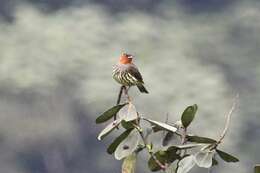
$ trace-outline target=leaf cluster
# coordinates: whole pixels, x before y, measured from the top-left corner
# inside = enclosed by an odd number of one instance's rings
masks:
[[[137,154],[143,150],[147,150],[150,156],[147,163],[150,170],[153,172],[162,170],[163,171],[181,173],[186,173],[192,169],[196,164],[198,167],[209,168],[218,165],[218,159],[221,159],[226,162],[238,162],[238,159],[230,154],[219,149],[220,141],[211,138],[190,134],[188,133],[188,129],[195,118],[198,108],[196,104],[187,107],[183,112],[180,118],[180,120],[172,124],[153,120],[139,115],[134,105],[130,102],[128,103],[120,104],[112,107],[99,116],[96,120],[97,124],[106,122],[116,116],[118,116],[118,119],[111,122],[102,130],[98,136],[98,139],[101,140],[116,129],[121,129],[122,133],[114,139],[107,149],[108,154],[114,154],[116,159],[120,160],[134,154]],[[162,147],[159,149],[154,149],[153,145],[153,141],[147,141],[148,136],[159,131],[164,132],[162,136]],[[171,140],[177,140],[181,145],[169,145]],[[141,127],[142,121],[148,123],[150,127]]]

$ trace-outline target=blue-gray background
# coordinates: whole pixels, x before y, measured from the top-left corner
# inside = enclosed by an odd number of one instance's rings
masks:
[[[125,51],[136,55],[135,62],[140,68],[150,93],[149,95],[143,95],[133,88],[131,92],[138,110],[147,116],[159,120],[164,120],[167,113],[171,122],[178,120],[181,113],[186,106],[195,103],[199,104],[199,111],[192,128],[195,132],[217,138],[223,128],[224,116],[228,111],[237,92],[240,94],[239,106],[233,115],[230,130],[221,148],[241,158],[238,164],[228,164],[221,162],[219,167],[214,170],[221,173],[235,172],[253,172],[253,165],[260,162],[260,114],[260,4],[259,0],[228,0],[181,0],[177,1],[167,0],[163,1],[153,0],[73,0],[0,0],[0,173],[87,173],[120,172],[120,162],[104,152],[112,137],[101,143],[95,138],[104,125],[95,125],[94,121],[97,115],[115,103],[119,86],[111,78],[111,70],[121,52]],[[148,172],[144,157],[140,157],[138,163],[138,172]],[[195,172],[208,172],[204,169],[196,169]]]

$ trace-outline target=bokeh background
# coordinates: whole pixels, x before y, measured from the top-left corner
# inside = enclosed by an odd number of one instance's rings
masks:
[[[215,172],[236,172],[240,173],[253,172],[253,165],[260,162],[260,122],[259,118],[260,110],[260,2],[256,0],[237,1],[233,0],[167,0],[161,1],[153,0],[0,0],[0,173],[87,173],[120,172],[121,163],[106,153],[106,147],[113,138],[109,138],[102,142],[98,142],[96,136],[105,125],[95,125],[94,120],[103,111],[115,104],[119,86],[111,78],[112,66],[116,63],[121,52],[126,51],[135,55],[135,63],[139,66],[150,94],[146,95],[140,94],[136,89],[132,89],[131,93],[138,110],[147,116],[156,120],[164,120],[168,112],[170,123],[178,120],[183,110],[189,105],[195,103],[199,104],[199,111],[192,127],[195,132],[217,138],[224,126],[224,116],[228,111],[236,94],[240,95],[239,107],[234,112],[229,132],[221,148],[240,157],[240,162],[236,164],[228,164],[221,162]],[[149,173],[144,157],[140,157],[138,163],[138,172]],[[192,172],[208,172],[204,169],[197,169]]]

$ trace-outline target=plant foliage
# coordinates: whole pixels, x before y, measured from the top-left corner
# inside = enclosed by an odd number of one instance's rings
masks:
[[[158,121],[147,118],[144,116],[140,116],[132,102],[129,99],[128,102],[114,106],[103,113],[96,120],[97,124],[105,122],[116,116],[119,118],[108,124],[101,132],[98,136],[98,139],[101,140],[115,129],[121,129],[124,131],[119,136],[114,139],[112,143],[108,146],[107,151],[110,155],[114,153],[116,159],[120,160],[124,158],[122,169],[122,173],[128,172],[130,173],[134,173],[135,169],[136,159],[140,151],[145,150],[148,152],[149,156],[147,164],[151,172],[161,171],[166,171],[172,173],[187,173],[196,165],[202,168],[211,168],[219,164],[215,156],[217,156],[226,162],[238,162],[239,160],[235,157],[218,149],[219,144],[221,143],[226,133],[227,126],[219,140],[190,134],[188,128],[193,121],[197,112],[198,108],[196,104],[189,106],[185,109],[180,117],[180,120],[172,124],[165,122]],[[154,149],[153,146],[154,141],[147,143],[147,138],[152,134],[159,131],[166,132],[161,134],[162,142],[161,148]],[[171,145],[172,140],[181,144],[179,145]],[[147,124],[147,121],[150,126],[143,126],[143,124]],[[228,121],[230,117],[226,118]],[[228,126],[229,122],[226,123]],[[229,117],[231,113],[228,114]]]

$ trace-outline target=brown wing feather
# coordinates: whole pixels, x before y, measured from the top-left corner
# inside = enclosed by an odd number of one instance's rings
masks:
[[[128,69],[127,68],[128,73],[132,75],[132,76],[138,80],[138,82],[143,83],[144,83],[143,80],[142,76],[138,69],[135,65],[130,65]]]

